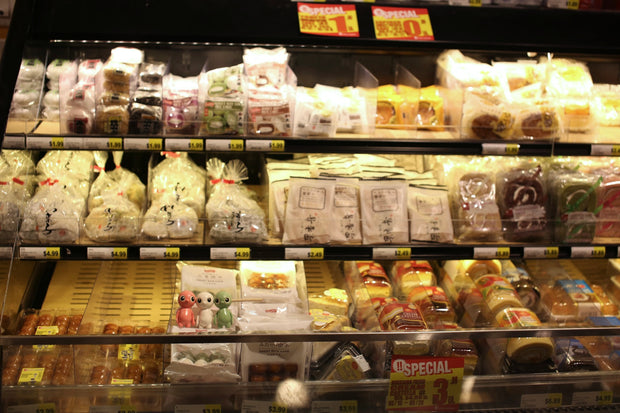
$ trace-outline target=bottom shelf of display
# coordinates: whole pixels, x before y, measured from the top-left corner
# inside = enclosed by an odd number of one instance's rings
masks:
[[[318,412],[322,413],[339,412],[352,413],[390,410],[389,403],[396,410],[405,408],[410,411],[492,411],[497,409],[520,411],[574,411],[587,410],[617,411],[620,407],[620,371],[605,372],[580,372],[557,374],[531,374],[484,376],[466,376],[444,386],[441,377],[433,376],[431,380],[418,377],[405,382],[385,379],[340,382],[326,381],[303,381],[287,380],[277,383],[184,383],[180,384],[77,386],[7,386],[2,388],[2,410],[14,413],[30,412],[38,413],[81,412],[134,412],[217,413],[230,411],[251,412]],[[450,405],[453,397],[460,393],[460,402]]]

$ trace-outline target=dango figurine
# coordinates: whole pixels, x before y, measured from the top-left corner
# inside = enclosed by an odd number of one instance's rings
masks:
[[[202,328],[212,328],[213,324],[213,319],[214,317],[212,308],[214,303],[214,299],[213,295],[209,292],[204,291],[198,294],[196,300],[196,304],[199,309],[199,312],[197,322],[197,327]]]
[[[194,327],[196,323],[195,317],[191,307],[195,304],[196,300],[195,295],[191,291],[185,290],[179,294],[178,301],[181,308],[177,309],[176,316],[177,323],[179,327]]]
[[[219,328],[230,328],[233,323],[233,316],[231,312],[228,307],[232,304],[232,297],[228,292],[224,291],[219,291],[214,298],[214,303],[218,310],[215,316],[215,325]]]

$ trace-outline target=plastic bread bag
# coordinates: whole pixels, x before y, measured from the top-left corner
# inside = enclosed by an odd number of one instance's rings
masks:
[[[176,198],[173,194],[168,194],[153,201],[145,213],[143,219],[141,231],[145,236],[155,239],[184,239],[191,238],[198,231],[199,225],[199,219],[194,209]]]
[[[92,168],[94,161],[94,152],[88,151],[59,151],[49,151],[38,161],[36,169],[37,173],[45,178],[59,179],[64,180],[65,178],[77,181],[79,186],[79,193],[84,200],[88,195],[90,184],[92,177]]]
[[[524,87],[544,81],[546,74],[546,69],[545,65],[539,64],[534,60],[520,60],[515,62],[499,61],[493,61],[492,66],[497,70],[499,75],[506,79],[509,89],[511,92]]]
[[[360,180],[360,191],[362,226],[363,244],[405,244],[409,242],[409,228],[407,204],[407,190],[408,186],[406,180]]]
[[[267,237],[267,228],[265,224],[265,213],[255,200],[249,196],[248,191],[241,187],[243,180],[248,178],[247,169],[241,161],[233,160],[228,162],[222,172],[221,179],[216,183],[211,179],[212,186],[209,199],[206,205],[206,212],[209,228],[209,236],[217,242],[233,242],[237,241],[250,242],[259,242]]]
[[[76,65],[74,61],[66,59],[54,59],[47,65],[46,72],[46,76],[49,81],[58,83],[60,80],[60,76],[70,71],[77,71]]]
[[[58,110],[60,106],[60,95],[58,90],[57,89],[55,90],[50,90],[47,92],[45,94],[42,102],[45,108],[54,109]]]
[[[242,299],[261,299],[268,303],[282,302],[287,303],[299,303],[300,299],[298,291],[297,278],[297,269],[295,261],[244,261],[239,263],[239,273]]]
[[[94,83],[79,82],[72,86],[61,86],[59,91],[60,95],[60,113],[62,121],[61,130],[71,133],[78,134],[88,134],[94,129],[95,111],[95,88]]]
[[[609,172],[603,175],[603,181],[597,191],[597,211],[598,209],[595,237],[612,238],[620,237],[620,173],[615,173]]]
[[[331,242],[349,244],[362,243],[362,234],[360,210],[359,180],[354,178],[336,178],[334,190],[334,205],[332,210],[333,224],[331,235]]]
[[[315,89],[298,87],[296,95],[296,105],[295,107],[293,135],[298,136],[334,136],[337,126],[337,114],[336,109],[331,102],[320,99]]]
[[[268,136],[290,136],[292,133],[292,109],[293,107],[288,100],[283,98],[279,100],[260,100],[250,97],[248,100],[248,125],[247,130],[249,135]]]
[[[562,111],[562,115],[564,123],[564,129],[570,132],[588,132],[593,130],[596,126],[596,118],[594,117],[593,100],[593,96],[589,95],[584,97],[571,97],[558,99]]]
[[[551,236],[548,220],[548,190],[546,186],[543,166],[534,159],[529,161],[521,162],[516,161],[513,165],[503,170],[497,177],[497,198],[503,225],[504,239],[508,241],[543,241]]]
[[[487,139],[507,139],[512,138],[515,120],[515,114],[513,108],[508,104],[499,100],[490,100],[471,92],[466,92],[461,123],[461,134],[464,138]]]
[[[55,180],[48,179],[40,184],[39,188],[35,194],[27,203],[20,231],[21,239],[27,242],[56,243],[61,242],[75,242],[79,238],[82,219],[85,208],[85,201],[73,188]]]
[[[84,221],[84,232],[91,240],[101,242],[126,241],[136,240],[140,232],[140,218],[141,210],[132,202],[128,198],[107,192],[98,198],[103,203],[99,206],[92,208]]]
[[[128,94],[117,93],[112,91],[103,91],[97,100],[99,106],[127,106],[130,102],[130,98]]]
[[[171,344],[171,349],[170,364],[165,368],[164,373],[165,377],[172,383],[232,383],[240,381],[240,377],[237,371],[238,345],[231,343],[216,343],[212,344],[206,343],[191,344],[185,343]]]
[[[143,62],[140,68],[139,79],[139,85],[143,86],[148,85],[161,85],[162,81],[167,69],[167,64],[160,62]]]
[[[243,100],[245,91],[244,64],[239,64],[231,67],[223,67],[207,71],[206,74],[208,87],[207,94],[207,98],[221,98],[235,100]]]
[[[562,170],[558,171],[552,171],[549,180],[550,184],[551,204],[550,210],[555,214],[555,242],[591,242],[594,238],[596,223],[595,215],[598,211],[597,206],[597,190],[604,178],[573,171]]]
[[[1,174],[0,177],[0,241],[5,241],[14,240],[19,228],[20,223],[28,200],[32,195],[34,182],[34,176],[29,176],[19,177]]]
[[[198,77],[189,77],[185,78],[171,74],[169,74],[163,77],[163,100],[164,128],[166,133],[177,134],[187,134],[194,135],[198,130],[198,117],[199,113],[198,94]]]
[[[42,62],[38,59],[34,58],[35,59],[24,59],[21,61],[20,68],[18,75],[18,80],[34,80],[39,79],[40,81],[43,77],[45,72],[45,67]]]
[[[598,124],[605,126],[620,126],[620,88],[618,85],[608,84],[594,84],[593,91],[594,98],[592,104],[593,114]]]
[[[0,174],[4,175],[7,174],[15,176],[27,175],[31,175],[35,173],[35,164],[32,157],[31,151],[21,150],[2,149],[0,156]]]
[[[78,82],[82,82],[90,84],[94,84],[96,77],[104,65],[100,59],[90,59],[88,60],[84,60],[80,62],[77,73],[78,77]]]
[[[161,107],[163,102],[163,94],[161,86],[152,85],[148,85],[148,87],[146,86],[139,87],[134,93],[131,98],[131,103],[137,103],[150,106],[156,106]]]
[[[202,131],[209,135],[217,134],[234,135],[243,134],[245,127],[245,101],[239,100],[210,98],[205,101],[202,127]]]
[[[270,49],[258,48],[246,49],[244,51],[243,60],[249,89],[252,96],[258,89],[266,87],[272,87],[277,88],[287,83],[287,72],[289,57],[290,57],[285,48],[281,47]]]
[[[129,109],[129,126],[128,124],[129,133],[134,134],[141,134],[145,135],[152,134],[158,134],[161,132],[162,110],[161,106],[155,106],[145,105],[138,103],[132,103]]]
[[[171,198],[188,206],[194,210],[196,216],[202,217],[204,213],[204,206],[206,202],[206,171],[195,164],[191,159],[186,152],[164,152],[165,158],[151,170],[150,187],[150,197],[152,203],[157,203],[162,197]]]
[[[409,185],[407,200],[410,230],[409,231],[411,241],[453,242],[454,238],[454,233],[450,208],[447,188],[436,186],[423,186]]]
[[[326,244],[331,240],[332,224],[333,226],[332,215],[334,198],[335,180],[299,178],[292,177],[289,182],[288,200],[286,206],[283,237],[282,242],[286,244]]]

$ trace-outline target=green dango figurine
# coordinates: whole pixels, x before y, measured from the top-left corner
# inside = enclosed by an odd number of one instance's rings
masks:
[[[228,307],[232,304],[232,297],[228,292],[224,291],[219,291],[214,298],[214,303],[218,310],[215,315],[215,323],[218,328],[230,328],[233,323],[233,316],[231,312]]]

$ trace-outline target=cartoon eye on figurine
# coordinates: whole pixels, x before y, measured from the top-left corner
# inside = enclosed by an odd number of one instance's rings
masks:
[[[213,295],[209,292],[204,291],[198,294],[196,300],[196,304],[200,310],[198,315],[197,324],[197,328],[212,328],[213,326],[214,313],[212,309],[214,303],[214,299]]]
[[[194,327],[196,323],[195,317],[191,307],[193,307],[196,301],[196,296],[190,291],[186,290],[180,293],[177,301],[181,308],[177,309],[176,316],[177,323],[179,327]]]
[[[219,291],[214,298],[214,303],[218,310],[215,316],[215,326],[219,328],[230,328],[233,323],[233,316],[231,312],[228,307],[232,304],[232,298],[229,292],[223,291]]]

